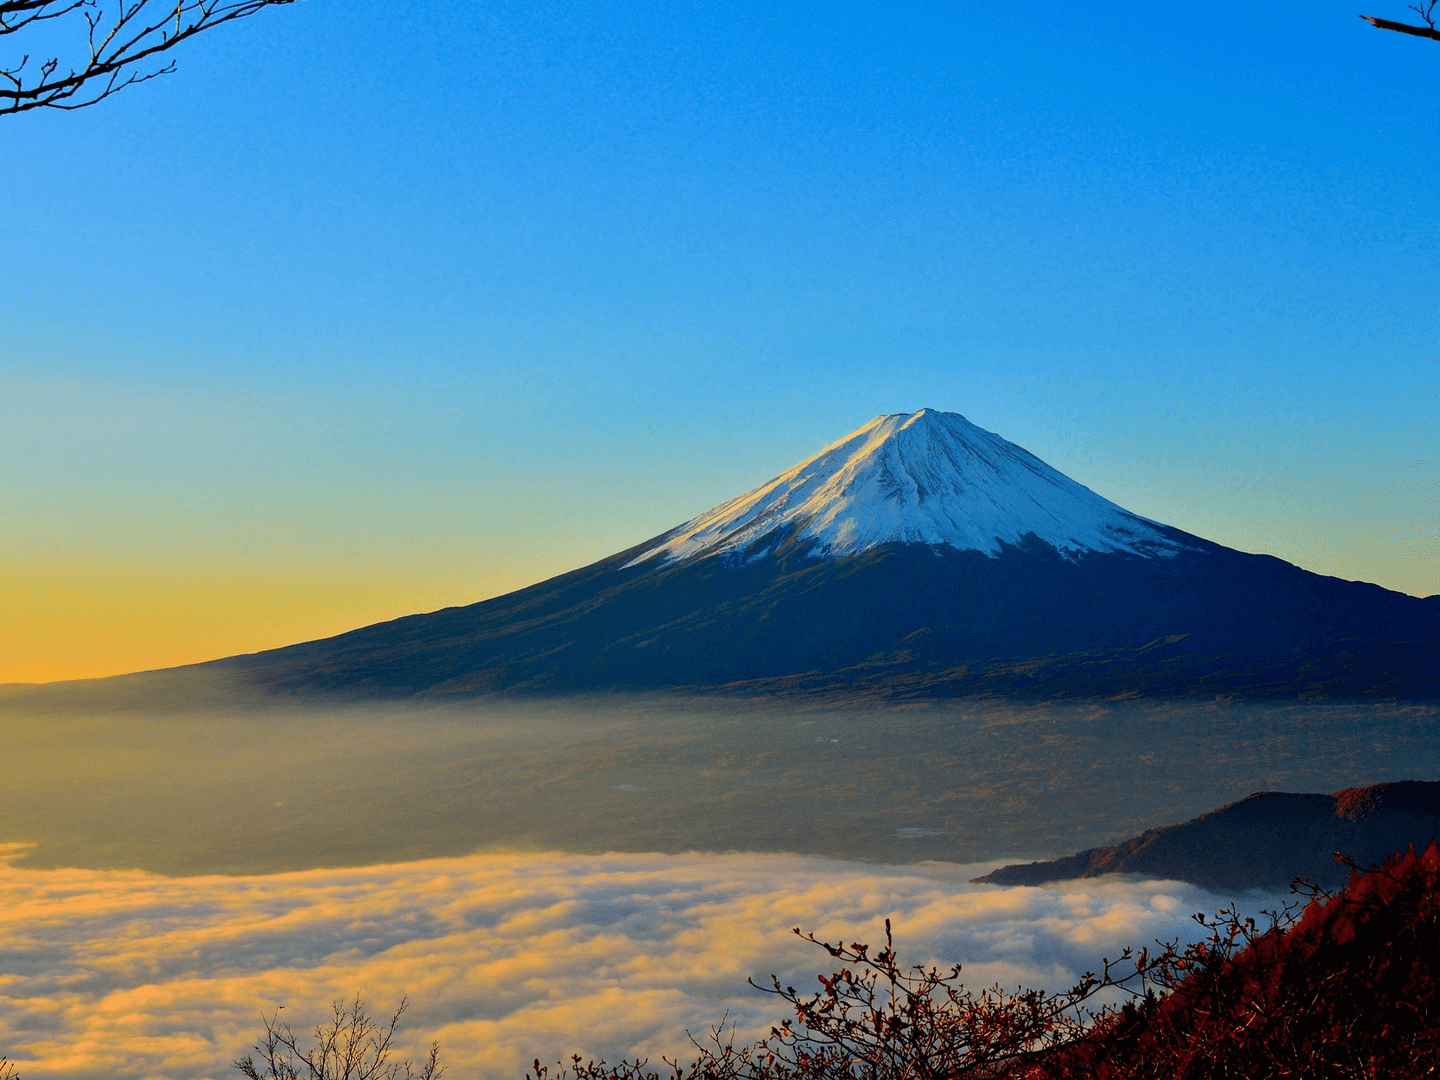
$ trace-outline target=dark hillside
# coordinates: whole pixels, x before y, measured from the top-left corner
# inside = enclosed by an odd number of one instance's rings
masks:
[[[694,687],[818,693],[840,690],[891,696],[959,696],[977,693],[1053,697],[1125,694],[1436,698],[1440,686],[1440,598],[1418,599],[1367,584],[1322,577],[1269,557],[1246,555],[1189,538],[1198,549],[1163,558],[1094,553],[1067,559],[1038,541],[994,556],[942,547],[890,544],[851,556],[815,559],[791,543],[756,561],[719,556],[667,565],[625,566],[646,544],[593,565],[493,600],[371,626],[325,640],[217,662],[209,667],[267,692],[382,696]]]
[[[1191,949],[1170,994],[1123,1009],[1085,1039],[1029,1073],[1030,1080],[1205,1080],[1211,1078],[1364,1077],[1368,1080],[1415,1080],[1440,1073],[1440,850],[1433,843],[1418,856],[1413,850],[1390,859],[1378,871],[1355,876],[1340,894],[1310,905],[1294,927],[1273,929],[1250,940],[1220,939]]]
[[[1338,851],[1361,865],[1372,865],[1413,844],[1421,849],[1440,836],[1440,782],[1406,781],[1340,791],[1331,795],[1261,792],[1181,824],[1153,829],[1113,847],[1092,848],[1059,860],[1004,867],[978,880],[1000,885],[1027,885],[1113,873],[1130,873],[1186,881],[1216,890],[1284,886],[1297,877],[1327,885],[1343,884],[1349,872],[1333,858]]]

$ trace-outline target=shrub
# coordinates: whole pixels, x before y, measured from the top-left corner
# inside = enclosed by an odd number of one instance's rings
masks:
[[[1049,1080],[1171,1080],[1233,1076],[1256,1080],[1297,1076],[1404,1080],[1440,1076],[1440,849],[1433,843],[1421,854],[1398,855],[1376,870],[1354,873],[1348,886],[1336,895],[1317,894],[1294,925],[1273,927],[1263,933],[1235,918],[1210,924],[1211,936],[1179,954],[1159,973],[1165,994],[1108,1015],[1081,1039],[1054,1056],[1031,1075]]]
[[[1191,946],[1160,942],[1155,952],[1126,953],[1065,993],[970,991],[958,980],[962,969],[903,968],[896,958],[887,921],[885,948],[872,955],[865,944],[833,945],[802,934],[841,962],[840,970],[820,978],[820,992],[806,996],[773,980],[768,990],[787,1003],[794,1014],[757,1043],[738,1046],[717,1027],[688,1064],[666,1059],[660,1071],[639,1060],[610,1065],[573,1058],[552,1070],[535,1062],[530,1080],[1080,1080],[1278,1080],[1283,1077],[1409,1080],[1440,1075],[1440,849],[1434,843],[1420,856],[1413,849],[1368,872],[1352,866],[1352,881],[1336,895],[1297,882],[1308,902],[1264,914],[1264,925],[1229,908],[1212,917],[1197,916],[1207,936]],[[1107,988],[1128,998],[1122,1005],[1089,1006]]]
[[[886,921],[886,947],[873,954],[865,943],[829,944],[797,929],[793,932],[823,948],[843,965],[832,974],[819,976],[820,991],[807,996],[773,978],[764,990],[786,1002],[794,1012],[757,1043],[738,1046],[717,1026],[689,1065],[666,1059],[664,1073],[647,1068],[646,1061],[583,1062],[577,1056],[553,1070],[535,1061],[530,1080],[798,1080],[986,1078],[1014,1075],[1017,1066],[1072,1042],[1089,1030],[1094,1016],[1085,1005],[1106,988],[1139,995],[1154,972],[1166,962],[1165,954],[1134,956],[1129,950],[1062,994],[1022,989],[1012,994],[997,987],[974,992],[960,983],[961,968],[902,967],[894,948],[891,925]]]
[[[1353,866],[1350,883],[1335,895],[1296,883],[1306,901],[1267,914],[1263,927],[1231,907],[1212,917],[1198,916],[1206,937],[1186,947],[1161,941],[1155,951],[1125,952],[1063,993],[967,989],[960,980],[961,968],[905,967],[898,960],[887,919],[885,948],[873,953],[865,943],[831,944],[796,931],[841,964],[809,995],[773,979],[761,989],[782,1000],[792,1013],[758,1042],[737,1044],[723,1022],[711,1030],[691,1060],[587,1062],[576,1056],[550,1067],[535,1060],[527,1080],[1187,1080],[1314,1078],[1377,1080],[1440,1078],[1440,849],[1433,842],[1421,855],[1410,850],[1367,872]],[[234,1063],[251,1080],[435,1080],[441,1073],[436,1045],[417,1074],[409,1062],[389,1063],[390,1047],[405,1002],[384,1027],[370,1020],[358,998],[349,1008],[335,1002],[331,1024],[316,1027],[314,1047],[303,1051],[277,1013],[267,1020],[259,1053]]]
[[[426,1061],[417,1070],[409,1059],[391,1062],[392,1042],[407,1004],[403,998],[386,1025],[376,1022],[366,1013],[363,1001],[358,997],[348,1006],[342,1001],[332,1002],[332,1019],[315,1027],[313,1044],[303,1050],[289,1024],[279,1020],[278,1012],[263,1018],[264,1036],[252,1053],[232,1063],[249,1080],[399,1080],[437,1080],[445,1070],[438,1062],[439,1043],[432,1044]]]

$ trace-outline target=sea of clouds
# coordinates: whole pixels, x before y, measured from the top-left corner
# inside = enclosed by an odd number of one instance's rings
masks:
[[[689,1031],[700,1035],[727,1015],[748,1039],[785,1015],[782,1003],[746,985],[774,973],[801,988],[832,966],[829,956],[788,932],[797,925],[828,939],[882,941],[884,918],[892,918],[902,959],[964,963],[967,984],[1064,988],[1107,955],[1160,938],[1197,936],[1191,913],[1214,910],[1228,900],[1179,883],[1112,879],[1046,888],[1004,888],[966,884],[984,867],[937,864],[892,867],[782,855],[637,855],[489,854],[391,865],[262,876],[169,878],[136,871],[38,870],[0,864],[0,1047],[27,1080],[42,1078],[221,1078],[261,1034],[260,1016],[278,1008],[298,1029],[322,1018],[330,1001],[362,994],[377,1015],[409,996],[402,1042],[413,1057],[438,1038],[450,1077],[521,1077],[533,1058],[684,1055]],[[1275,898],[1250,896],[1241,904],[1254,911]],[[22,851],[0,845],[0,860]]]

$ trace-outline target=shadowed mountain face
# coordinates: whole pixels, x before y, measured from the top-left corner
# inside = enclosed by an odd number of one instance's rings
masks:
[[[214,663],[209,671],[265,693],[371,697],[674,688],[895,698],[994,694],[1043,698],[1128,694],[1198,696],[1435,698],[1440,695],[1440,597],[1421,599],[1310,573],[1271,557],[1241,554],[1129,513],[1013,445],[953,414],[924,411],[881,417],[766,484],[645,543],[587,567],[493,600],[374,625],[329,639]]]
[[[1246,555],[1188,538],[1196,547],[1162,560],[1125,553],[1092,553],[1069,559],[1035,540],[996,555],[917,544],[886,544],[855,555],[816,559],[792,538],[764,560],[730,561],[719,555],[663,565],[626,566],[645,546],[496,600],[373,626],[323,641],[220,662],[244,680],[274,691],[398,696],[529,690],[558,692],[615,688],[720,687],[758,691],[841,691],[890,697],[988,693],[1053,696],[1106,694],[1437,697],[1437,603],[1309,573],[1270,557]]]
[[[1325,885],[1344,884],[1351,871],[1333,858],[1338,851],[1362,866],[1376,865],[1413,844],[1418,852],[1440,836],[1440,782],[1406,781],[1338,791],[1332,795],[1261,792],[1182,824],[1153,829],[1114,847],[1092,848],[1058,860],[1002,867],[977,881],[1001,885],[1028,885],[1114,873],[1130,873],[1190,882],[1208,888],[1226,889],[1281,886],[1298,877]]]

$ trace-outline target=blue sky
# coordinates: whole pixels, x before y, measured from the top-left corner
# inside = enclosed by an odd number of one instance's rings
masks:
[[[881,412],[948,408],[1008,437],[1125,507],[1234,546],[1423,595],[1440,591],[1436,291],[1440,278],[1440,45],[1372,30],[1350,4],[994,9],[977,5],[460,5],[304,0],[199,38],[177,56],[180,71],[85,111],[0,119],[0,159],[17,179],[0,230],[9,263],[0,297],[0,567],[20,640],[12,679],[143,667],[149,625],[155,664],[277,644],[400,613],[490,596],[626,547],[765,479]],[[46,668],[51,638],[89,618],[97,659]],[[172,598],[137,618],[135,602],[160,591]],[[104,660],[106,626],[129,643]]]

